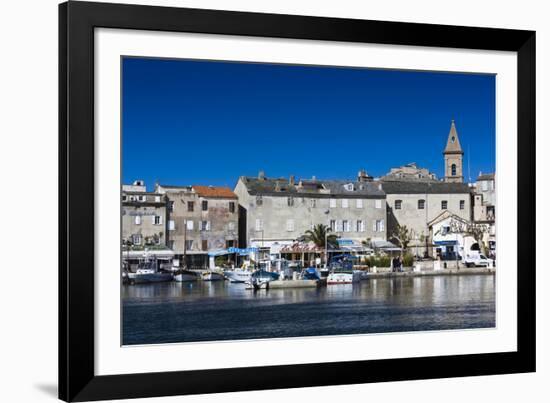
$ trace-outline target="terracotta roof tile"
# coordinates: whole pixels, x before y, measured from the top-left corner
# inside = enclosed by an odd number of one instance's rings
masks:
[[[237,199],[237,197],[233,191],[226,187],[202,186],[198,186],[194,185],[193,188],[200,197],[228,198]]]

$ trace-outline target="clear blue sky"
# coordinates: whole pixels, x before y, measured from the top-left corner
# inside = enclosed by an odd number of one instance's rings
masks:
[[[267,176],[308,178],[314,175],[318,178],[335,179],[353,178],[362,167],[373,176],[384,175],[392,167],[414,162],[441,177],[444,169],[442,153],[448,136],[451,119],[455,120],[461,144],[464,150],[464,174],[468,177],[468,148],[472,180],[481,172],[495,172],[495,79],[493,75],[483,75],[263,64],[133,58],[124,58],[123,64],[123,180],[126,184],[136,179],[144,179],[151,190],[155,182],[185,185],[197,184],[234,186],[240,175],[254,176],[263,168]]]

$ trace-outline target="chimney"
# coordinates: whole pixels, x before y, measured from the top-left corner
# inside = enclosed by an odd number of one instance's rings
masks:
[[[373,180],[373,177],[368,175],[366,171],[363,169],[361,169],[358,173],[357,181],[360,182],[369,182]]]
[[[261,180],[265,180],[265,172],[262,170],[260,170],[258,174],[258,179]]]
[[[295,177],[294,175],[290,175],[289,180],[289,185],[294,186],[295,182]]]

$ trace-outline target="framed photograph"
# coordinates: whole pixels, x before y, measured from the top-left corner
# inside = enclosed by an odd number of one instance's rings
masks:
[[[535,371],[535,32],[528,31],[99,3],[76,2],[59,5],[59,169],[59,398],[68,402],[527,372]]]

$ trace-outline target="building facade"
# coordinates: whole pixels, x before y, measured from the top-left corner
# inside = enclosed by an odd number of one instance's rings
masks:
[[[132,250],[143,249],[149,247],[154,248],[155,247],[166,246],[168,238],[166,218],[167,210],[167,200],[165,196],[161,194],[153,192],[147,192],[143,181],[136,181],[131,185],[123,185],[122,190],[122,239],[123,245],[131,245]]]
[[[202,268],[208,266],[208,253],[217,250],[237,246],[238,238],[238,203],[236,195],[228,188],[208,186],[174,186],[157,184],[155,188],[156,193],[167,195],[167,225],[169,237],[168,245],[180,259],[184,259],[188,267]]]
[[[381,179],[382,186],[386,194],[387,206],[388,240],[392,239],[397,230],[398,226],[405,226],[412,231],[413,239],[411,243],[417,251],[420,247],[421,254],[430,253],[431,249],[429,246],[432,241],[430,233],[429,223],[441,214],[446,211],[462,220],[471,221],[472,217],[472,198],[469,186],[463,182],[463,169],[462,164],[463,154],[454,121],[452,121],[445,148],[443,152],[445,177],[442,181],[435,179],[435,175],[419,168],[414,165],[414,173],[411,165],[410,175],[389,175],[393,172],[401,172],[394,169],[387,175]]]
[[[241,216],[240,246],[269,247],[275,244],[282,245],[291,243],[318,224],[328,225],[334,234],[358,244],[368,239],[386,239],[386,211],[385,194],[380,186],[371,182],[364,171],[360,171],[357,179],[348,181],[322,180],[313,179],[295,181],[294,177],[287,178],[267,178],[262,171],[257,177],[240,177],[234,191],[238,197]]]

